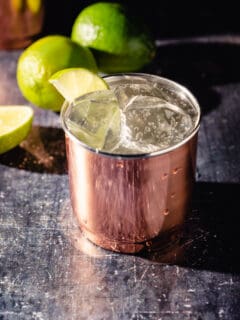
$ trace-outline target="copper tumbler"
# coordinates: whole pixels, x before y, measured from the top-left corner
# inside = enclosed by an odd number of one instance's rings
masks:
[[[42,31],[44,20],[45,13],[44,2],[46,0],[0,0],[0,49],[10,50],[11,49],[17,49],[24,48],[31,44]]]
[[[161,86],[166,86],[191,103],[197,113],[197,118],[194,128],[184,140],[166,149],[147,154],[112,154],[95,150],[78,140],[68,129],[65,123],[66,111],[70,105],[66,101],[61,112],[62,125],[65,131],[71,200],[72,206],[81,230],[89,240],[103,248],[114,251],[126,253],[136,253],[146,248],[150,250],[156,244],[163,249],[169,247],[172,241],[177,239],[190,206],[191,194],[195,176],[196,150],[200,116],[200,109],[198,103],[194,97],[187,89],[176,83],[162,77],[137,74],[138,77],[143,77],[150,81],[159,82]],[[106,81],[115,77],[122,77],[122,75],[105,77]],[[129,76],[133,82],[135,73]]]

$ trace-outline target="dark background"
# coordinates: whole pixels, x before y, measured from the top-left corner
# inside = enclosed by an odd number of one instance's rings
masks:
[[[222,0],[205,2],[201,1],[156,1],[150,0],[144,1],[126,0],[118,1],[129,9],[134,22],[134,16],[141,19],[148,27],[155,40],[159,40],[156,55],[152,63],[138,71],[157,74],[174,80],[188,87],[198,99],[203,109],[203,113],[207,113],[217,107],[221,100],[218,94],[212,88],[213,86],[240,82],[240,13],[238,2]],[[79,12],[89,5],[99,1],[75,0],[61,1],[57,0],[45,1],[46,7],[45,25],[43,30],[43,34],[61,34],[70,36],[73,23]]]
[[[182,1],[150,1],[152,0],[142,1],[127,0],[123,1],[117,1],[125,5],[131,10],[132,14],[142,18],[152,32],[155,38],[165,38],[202,35],[211,34],[237,34],[240,30],[240,26],[239,11],[237,2],[228,1],[224,0],[203,2],[204,1],[192,1],[191,3]],[[46,15],[44,33],[58,33],[70,35],[73,22],[80,11],[85,7],[98,1],[74,0],[62,1],[56,0],[46,1]],[[110,2],[117,2],[115,1],[107,1]]]

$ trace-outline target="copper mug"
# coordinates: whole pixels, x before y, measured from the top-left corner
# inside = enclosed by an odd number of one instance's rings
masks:
[[[156,81],[171,88],[178,93],[195,107],[199,116],[193,131],[180,143],[164,150],[148,154],[128,155],[110,154],[95,150],[84,144],[71,134],[65,124],[66,112],[70,104],[65,102],[62,108],[61,115],[62,124],[65,131],[71,200],[72,206],[81,230],[89,240],[103,248],[114,251],[126,253],[135,253],[145,249],[151,250],[156,244],[164,249],[179,238],[190,204],[192,188],[194,183],[195,173],[197,134],[199,129],[200,111],[198,103],[192,94],[184,87],[170,80],[156,76],[141,74],[132,74],[129,81],[134,81],[134,76],[149,77],[149,81]],[[105,77],[107,82],[112,77],[119,77],[123,75],[114,75]]]
[[[45,13],[44,2],[46,0],[0,0],[0,49],[6,49],[4,50],[25,48],[29,45],[39,36],[42,31],[44,22]]]

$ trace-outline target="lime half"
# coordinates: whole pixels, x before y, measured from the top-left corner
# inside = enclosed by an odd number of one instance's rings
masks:
[[[95,73],[87,69],[81,68],[67,68],[69,69],[64,69],[57,72],[50,77],[49,81],[67,101],[72,101],[76,98],[85,94],[96,91],[109,89],[107,83],[100,77]]]
[[[33,117],[33,111],[31,107],[25,106],[20,106],[17,105],[13,106],[0,106],[0,154],[4,153],[17,146],[20,142],[24,140],[28,134],[31,128]]]
[[[67,37],[59,35],[49,35],[36,41],[23,51],[18,60],[17,67],[17,80],[20,91],[25,98],[33,104],[42,108],[50,110],[59,111],[63,103],[63,98],[48,81],[51,76],[58,71],[68,68],[74,68],[83,67],[91,70],[97,73],[97,68],[95,60],[90,50],[87,48],[82,47],[72,41]]]

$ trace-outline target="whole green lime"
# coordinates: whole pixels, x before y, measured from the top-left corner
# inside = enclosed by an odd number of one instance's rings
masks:
[[[48,80],[53,74],[62,69],[74,67],[83,67],[96,72],[97,68],[95,60],[89,48],[83,47],[64,36],[56,35],[52,35],[41,38],[25,49],[19,58],[17,66],[17,80],[20,91],[27,100],[39,107],[56,111],[59,111],[63,102],[63,98],[62,97]]]
[[[73,26],[71,36],[73,40],[81,45],[91,48],[97,60],[99,69],[105,72],[118,72],[135,71],[140,69],[145,65],[152,61],[155,55],[155,45],[153,40],[143,23],[132,17],[125,7],[119,3],[98,2],[84,8],[79,14],[75,20]]]

